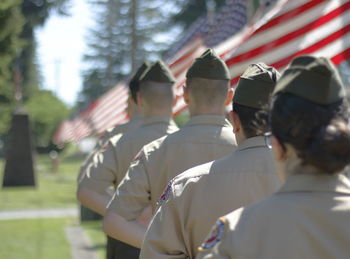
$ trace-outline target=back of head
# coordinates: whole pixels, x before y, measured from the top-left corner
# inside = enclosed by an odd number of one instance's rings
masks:
[[[275,88],[273,101],[270,118],[270,122],[273,135],[283,144],[289,144],[294,148],[303,165],[310,165],[325,173],[332,174],[341,171],[350,161],[350,131],[348,126],[349,120],[349,107],[345,97],[345,92],[344,87],[336,70],[332,63],[327,58],[318,58],[311,56],[301,56],[292,61],[290,65],[282,75]]]
[[[277,81],[280,76],[279,72],[274,68],[263,63],[250,64],[241,76],[237,86],[235,92],[232,102],[233,111],[238,114],[246,138],[261,135],[267,131],[267,127],[268,113],[266,109],[270,101],[271,95],[275,87]]]
[[[169,69],[167,67],[162,61],[157,61],[147,70],[141,75],[140,80],[140,94],[142,98],[143,102],[147,108],[151,110],[166,109],[171,109],[174,98],[173,84],[175,83],[175,80]]]
[[[229,71],[224,61],[215,54],[213,50],[208,49],[198,58],[194,62],[187,72],[186,76],[187,82],[186,86],[193,98],[194,102],[198,105],[216,106],[220,105],[223,106],[227,97],[229,87],[228,83],[230,79]]]
[[[131,96],[131,97],[136,104],[137,102],[137,92],[138,94],[140,87],[139,88],[140,81],[139,83],[140,79],[141,75],[142,75],[150,68],[150,64],[148,61],[144,61],[140,67],[137,70],[131,79],[129,83],[129,88]]]

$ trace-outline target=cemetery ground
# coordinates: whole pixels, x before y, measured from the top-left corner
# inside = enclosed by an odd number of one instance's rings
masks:
[[[88,238],[92,245],[86,249],[96,252],[99,258],[104,258],[105,249],[104,248],[106,241],[101,229],[101,221],[94,221],[81,224],[78,213],[63,214],[58,216],[50,216],[47,210],[58,211],[78,211],[79,207],[75,198],[76,186],[76,180],[80,165],[85,157],[74,155],[76,152],[68,151],[61,155],[58,170],[54,173],[51,161],[48,155],[37,155],[35,159],[36,161],[36,177],[37,183],[36,187],[8,187],[0,189],[0,215],[6,213],[18,213],[15,218],[6,218],[0,219],[0,259],[22,258],[31,259],[44,259],[72,258],[72,248],[67,237],[67,229],[76,226],[82,227],[84,233]],[[0,159],[1,180],[2,180],[4,164],[4,160]],[[39,217],[32,216],[26,217],[29,211],[34,212],[38,211]]]

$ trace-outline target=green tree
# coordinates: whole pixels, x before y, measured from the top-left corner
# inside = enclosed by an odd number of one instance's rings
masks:
[[[69,0],[23,0],[21,6],[22,13],[25,19],[25,23],[21,34],[24,44],[22,50],[19,54],[18,61],[22,79],[23,96],[24,100],[28,99],[32,93],[36,91],[40,86],[38,69],[36,59],[36,44],[34,30],[39,26],[43,25],[53,11],[55,11],[61,15],[68,15]]]
[[[41,147],[45,147],[49,145],[54,133],[58,126],[61,121],[65,119],[69,116],[69,110],[66,104],[65,104],[50,91],[48,90],[37,90],[35,94],[30,97],[27,102],[26,105],[32,124],[32,129],[34,134],[34,138],[37,146]]]
[[[0,111],[0,135],[2,135],[8,131],[11,116],[11,112],[13,108],[14,92],[15,87],[13,81],[13,67],[16,57],[22,46],[20,36],[24,21],[20,8],[21,0],[2,0],[0,3]]]
[[[133,69],[145,59],[154,59],[159,57],[160,53],[165,50],[174,39],[165,36],[165,31],[169,31],[168,18],[174,11],[174,4],[169,1],[151,0],[139,1],[141,0],[91,0],[90,3],[95,16],[95,20],[98,21],[93,29],[91,29],[87,40],[89,48],[85,56],[85,60],[87,64],[87,68],[83,73],[84,82],[82,91],[80,97],[81,104],[85,104],[91,100],[96,98],[113,86],[120,80],[125,78]]]
[[[174,14],[171,18],[171,19],[173,23],[181,26],[184,30],[186,29],[194,22],[200,17],[204,14],[206,14],[208,10],[208,6],[210,8],[217,9],[222,6],[225,2],[227,0],[177,0],[176,3],[178,7],[181,11],[177,13]]]

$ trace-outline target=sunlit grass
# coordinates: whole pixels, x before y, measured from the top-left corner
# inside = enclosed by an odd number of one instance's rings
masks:
[[[99,259],[104,259],[106,256],[106,248],[105,250],[106,242],[106,235],[103,233],[102,228],[102,222],[100,221],[92,221],[88,222],[85,222],[81,224],[81,225],[90,239],[93,245],[93,250],[97,252],[98,254]]]
[[[51,162],[48,155],[41,155],[36,157],[36,171],[37,187],[8,187],[0,189],[0,198],[1,210],[40,208],[63,207],[72,207],[76,206],[75,189],[76,191],[76,180],[79,168],[83,160],[83,157],[67,158],[63,159],[61,162],[57,172],[53,172]],[[0,165],[1,171],[1,184],[2,182],[4,161],[2,160]]]
[[[12,220],[0,221],[0,227],[1,231],[0,240],[0,258],[9,259],[15,258],[36,259],[52,259],[71,258],[71,249],[66,238],[64,231],[65,228],[74,224],[75,219],[71,218],[65,218],[63,219],[41,219],[19,220]]]

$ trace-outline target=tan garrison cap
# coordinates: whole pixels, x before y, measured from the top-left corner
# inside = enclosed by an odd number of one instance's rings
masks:
[[[268,102],[270,97],[275,87],[277,81],[281,74],[274,68],[263,63],[250,64],[240,78],[234,94],[233,101],[235,103],[249,107],[260,109],[264,107]]]
[[[215,53],[212,49],[208,49],[198,58],[197,58],[189,69],[186,75],[186,78],[202,78],[216,80],[230,80],[230,74],[228,69],[224,61],[219,57]]]
[[[337,102],[345,97],[345,90],[339,75],[336,69],[329,59],[322,57],[318,58],[313,56],[301,56],[294,59],[282,75],[275,88],[274,94],[281,92],[289,93],[300,97],[320,105],[328,105]]]
[[[142,74],[140,78],[140,82],[150,81],[154,82],[165,83],[173,83],[176,81],[171,72],[165,64],[160,60],[158,60],[146,71]]]

